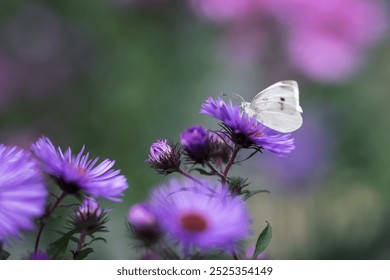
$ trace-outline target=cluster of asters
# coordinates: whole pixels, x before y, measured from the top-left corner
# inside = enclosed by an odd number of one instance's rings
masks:
[[[212,131],[199,126],[191,127],[182,133],[180,143],[174,144],[164,140],[156,141],[151,147],[147,162],[158,172],[165,175],[179,173],[183,178],[172,178],[153,190],[148,200],[134,205],[129,210],[127,219],[131,235],[143,251],[142,259],[197,259],[206,258],[216,255],[237,259],[262,258],[257,246],[243,246],[244,242],[252,235],[252,220],[247,208],[246,199],[263,190],[249,190],[246,179],[231,176],[229,172],[234,165],[264,150],[270,151],[280,156],[290,153],[294,148],[294,141],[289,134],[285,134],[269,129],[242,111],[240,106],[225,102],[220,98],[214,99],[210,97],[202,106],[201,112],[219,120],[221,129]],[[47,137],[42,137],[31,146],[31,152],[14,147],[0,145],[0,259],[9,258],[8,247],[12,247],[11,239],[21,238],[23,231],[36,229],[34,246],[25,257],[32,259],[84,259],[94,250],[90,246],[94,241],[103,239],[95,234],[107,231],[105,226],[109,209],[102,208],[99,203],[99,199],[106,199],[115,202],[120,202],[128,186],[126,178],[113,168],[114,162],[107,159],[98,164],[98,158],[92,160],[83,148],[75,155],[70,148],[64,150],[55,147]],[[66,231],[62,231],[59,239],[49,244],[44,250],[41,242],[46,226],[55,216],[59,208],[65,208],[69,217]]]
[[[234,165],[240,163],[257,153],[266,150],[282,156],[291,152],[295,146],[290,134],[280,133],[265,126],[241,110],[240,105],[233,105],[231,101],[227,103],[220,98],[214,99],[210,96],[201,107],[201,113],[206,114],[220,121],[220,130],[208,130],[201,126],[192,126],[180,134],[180,143],[174,144],[165,139],[157,141],[151,145],[149,157],[146,162],[158,172],[165,175],[176,173],[183,178],[170,178],[163,184],[155,188],[147,200],[132,206],[127,214],[131,231],[137,245],[145,249],[143,259],[199,259],[219,256],[226,258],[242,259],[262,257],[257,250],[255,256],[253,246],[245,246],[245,242],[252,236],[252,220],[246,204],[246,199],[262,190],[249,190],[247,180],[239,177],[232,177],[229,172]]]

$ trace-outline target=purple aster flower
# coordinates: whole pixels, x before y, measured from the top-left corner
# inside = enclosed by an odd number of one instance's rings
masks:
[[[158,140],[151,145],[150,150],[149,158],[146,160],[150,165],[152,167],[158,172],[162,174],[168,174],[179,170],[181,162],[180,157],[180,153],[179,149],[177,145],[173,146],[165,139],[161,140]]]
[[[208,158],[210,150],[210,143],[207,130],[201,126],[194,126],[189,128],[183,132],[180,136],[182,145],[188,156],[196,162],[200,163],[204,162]]]
[[[190,248],[194,246],[205,249],[217,248],[227,250],[232,250],[235,244],[239,241],[248,237],[251,231],[251,220],[247,209],[243,200],[238,196],[231,196],[227,187],[204,180],[201,186],[193,181],[188,179],[181,181],[172,178],[168,183],[157,188],[152,194],[150,204],[163,228],[168,233],[176,240],[180,242],[184,248]]]
[[[78,194],[84,192],[96,197],[102,197],[115,202],[120,201],[119,197],[124,196],[123,191],[128,188],[127,180],[123,175],[119,175],[120,170],[111,169],[115,162],[107,159],[96,166],[98,158],[93,160],[89,159],[89,153],[84,155],[84,146],[76,156],[72,155],[72,151],[69,147],[64,154],[59,146],[57,150],[47,137],[42,137],[36,143],[32,145],[32,153],[39,159],[41,168],[57,182],[60,187],[65,193],[74,194]]]
[[[239,105],[233,105],[231,101],[228,105],[219,97],[215,100],[211,97],[209,97],[204,104],[202,104],[200,113],[209,115],[221,121],[226,131],[233,142],[243,148],[259,148],[268,150],[278,155],[283,155],[290,152],[295,149],[294,141],[289,133],[280,133],[265,126],[244,112],[242,112]]]
[[[158,240],[161,236],[161,232],[160,225],[155,214],[151,210],[149,206],[145,203],[139,203],[134,205],[129,209],[128,216],[128,221],[131,228],[136,238],[146,242],[149,245],[153,243]]]
[[[34,227],[34,218],[41,216],[45,210],[47,192],[42,180],[42,175],[34,163],[30,158],[30,154],[15,147],[8,147],[0,144],[0,236],[0,242],[5,240],[9,237],[20,237],[20,230],[32,230]]]

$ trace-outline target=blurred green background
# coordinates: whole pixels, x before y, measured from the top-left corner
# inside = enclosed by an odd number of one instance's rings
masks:
[[[310,6],[296,18],[282,20],[284,8],[267,6],[269,1],[249,1],[245,12],[232,1],[214,1],[209,11],[204,1],[124,0],[44,1],[0,0],[0,142],[26,148],[41,135],[46,135],[57,145],[79,150],[84,143],[93,157],[116,159],[116,166],[127,176],[130,187],[126,192],[126,197],[122,204],[104,203],[109,207],[113,207],[106,244],[100,243],[93,257],[99,259],[122,259],[135,258],[137,253],[126,235],[126,210],[133,204],[146,198],[150,189],[166,179],[158,175],[144,162],[148,155],[150,145],[157,139],[167,138],[178,142],[180,133],[189,126],[201,124],[209,128],[218,127],[212,119],[199,113],[201,103],[209,96],[217,97],[221,92],[241,94],[248,101],[258,92],[278,80],[295,79],[299,82],[304,121],[302,129],[295,132],[297,150],[288,158],[277,158],[271,154],[260,155],[233,170],[233,174],[244,174],[257,187],[271,189],[271,194],[254,197],[249,201],[257,235],[269,220],[274,227],[274,237],[266,252],[269,259],[390,259],[390,169],[390,114],[390,51],[388,33],[388,2],[377,2],[383,21],[374,22],[368,17],[355,26],[345,22],[349,11],[339,17],[318,12],[324,19],[317,28],[310,18],[304,23],[297,22],[312,9],[323,9]],[[12,242],[14,258],[21,258],[31,247],[32,234],[25,234],[27,242]],[[353,6],[375,1],[348,0],[353,15]],[[374,24],[381,28],[361,28]],[[337,5],[344,1],[332,0]],[[50,238],[49,227],[45,236]]]

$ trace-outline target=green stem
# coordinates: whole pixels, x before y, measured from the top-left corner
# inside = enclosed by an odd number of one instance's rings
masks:
[[[190,179],[199,184],[202,184],[202,182],[192,176],[183,170],[179,168],[177,172]]]
[[[87,231],[83,230],[84,231],[81,231],[79,240],[78,240],[77,244],[77,248],[75,253],[74,254],[74,259],[79,255],[82,250],[83,247],[85,242],[85,239],[87,235]]]
[[[227,179],[227,176],[230,169],[233,165],[235,161],[235,159],[241,147],[235,146],[232,153],[231,157],[228,162],[222,175],[223,175],[223,183],[226,183]]]
[[[40,240],[43,232],[43,230],[48,220],[54,211],[59,205],[62,200],[64,199],[67,194],[63,192],[62,192],[60,196],[58,197],[57,198],[55,202],[47,211],[39,220],[39,224],[40,224],[39,228],[35,242],[34,251],[36,253],[38,251],[39,247]]]
[[[238,256],[235,250],[233,249],[231,253],[234,259],[235,260],[239,260]]]
[[[217,164],[219,168],[221,173],[223,172],[223,169],[222,160],[219,156],[216,160],[217,162]]]
[[[207,161],[206,163],[207,165],[211,170],[212,171],[217,175],[223,180],[224,180],[224,177],[222,173],[220,172],[215,168],[214,167],[211,163]]]

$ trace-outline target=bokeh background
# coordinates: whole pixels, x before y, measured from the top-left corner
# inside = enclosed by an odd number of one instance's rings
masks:
[[[126,210],[136,202],[146,198],[150,189],[164,180],[145,164],[150,144],[157,139],[166,138],[178,141],[180,132],[190,126],[200,124],[213,128],[218,127],[212,119],[199,113],[201,103],[209,96],[217,97],[221,93],[238,93],[248,100],[266,86],[283,79],[298,80],[304,119],[303,127],[294,133],[297,148],[288,158],[282,158],[266,153],[252,159],[232,171],[248,177],[254,188],[268,188],[272,193],[251,198],[250,205],[257,235],[269,220],[274,228],[274,237],[266,252],[269,259],[390,259],[390,109],[390,47],[389,42],[390,2],[377,0],[186,0],[105,0],[63,1],[0,0],[0,142],[26,148],[41,135],[47,135],[55,144],[79,150],[84,143],[92,155],[116,160],[116,165],[127,177],[130,185],[123,204],[104,204],[113,208],[106,243],[100,243],[93,258],[102,259],[134,259],[137,253],[129,241],[126,226]],[[25,234],[26,242],[12,242],[14,258],[21,258],[31,247],[32,234]],[[45,239],[61,224],[55,224],[45,232]]]

